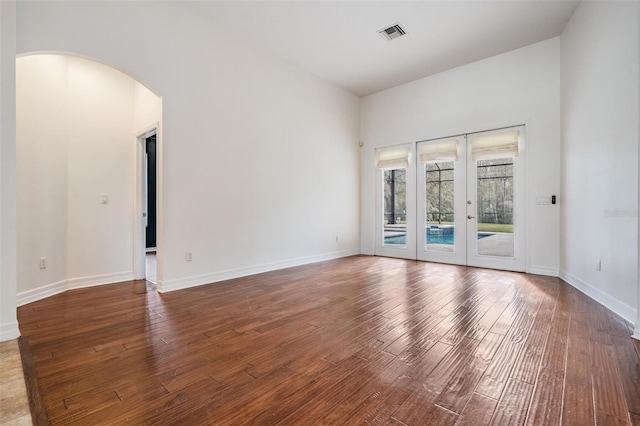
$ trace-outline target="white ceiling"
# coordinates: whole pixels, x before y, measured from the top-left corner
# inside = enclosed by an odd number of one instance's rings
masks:
[[[208,18],[215,25],[300,67],[359,96],[363,96],[465,64],[515,49],[559,35],[577,6],[578,0],[533,1],[521,0],[493,0],[451,1],[203,1],[188,3],[196,12]],[[391,41],[384,39],[376,31],[398,22],[407,30],[407,35]]]

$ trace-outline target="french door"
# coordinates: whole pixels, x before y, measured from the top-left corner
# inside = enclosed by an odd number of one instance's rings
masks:
[[[525,194],[524,127],[517,127],[416,143],[414,151],[414,161],[407,161],[407,168],[384,170],[380,186],[384,214],[380,215],[377,253],[381,255],[524,272],[526,265],[525,246]],[[405,180],[401,205],[397,201],[397,175],[402,175]],[[415,214],[411,213],[409,200],[415,200]],[[415,188],[408,183],[415,173]],[[396,219],[400,207],[404,218]],[[400,167],[400,163],[393,163],[391,167]],[[415,255],[411,248],[415,243]]]
[[[376,184],[377,199],[376,218],[376,254],[384,256],[411,259],[416,259],[417,238],[416,225],[416,170],[411,161],[412,145],[404,145],[380,150],[376,154],[377,159],[378,177]]]

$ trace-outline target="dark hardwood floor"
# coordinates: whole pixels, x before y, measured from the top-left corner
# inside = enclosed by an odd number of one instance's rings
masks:
[[[640,358],[630,337],[632,325],[556,278],[376,257],[352,257],[267,273],[166,294],[158,294],[149,282],[137,281],[71,291],[18,308],[20,328],[31,349],[39,384],[50,424],[178,424],[201,425],[263,424],[528,425],[640,425]]]

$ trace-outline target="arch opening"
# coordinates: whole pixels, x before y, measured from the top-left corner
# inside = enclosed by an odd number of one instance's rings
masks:
[[[145,278],[144,221],[144,151],[140,152],[139,134],[153,130],[157,139],[159,174],[157,192],[161,195],[162,98],[148,85],[117,68],[91,58],[48,52],[33,52],[16,57],[16,157],[18,263],[17,268],[18,306],[72,288]],[[160,218],[162,203],[157,203]],[[161,254],[161,237],[157,249]]]

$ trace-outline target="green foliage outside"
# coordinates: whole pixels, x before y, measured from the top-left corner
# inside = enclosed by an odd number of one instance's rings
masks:
[[[402,224],[406,223],[406,171],[402,169],[396,170],[388,170],[384,171],[384,224]]]
[[[513,158],[506,159],[482,160],[477,162],[477,217],[479,223],[488,224],[513,224]]]
[[[482,160],[477,162],[477,208],[478,232],[498,232],[513,233],[513,159]],[[449,162],[426,163],[426,220],[429,225],[452,225],[454,216],[454,162]],[[406,224],[406,170],[388,170],[384,172],[384,224]]]
[[[478,231],[485,232],[513,232],[513,159],[482,160],[477,162],[477,205]],[[426,192],[427,224],[434,224],[449,225],[453,223],[454,209],[454,162],[449,162],[426,163]]]
[[[427,221],[442,224],[446,222],[452,222],[454,217],[454,162],[437,162],[435,163],[428,163],[425,165],[426,179],[425,183],[426,189],[426,207]]]
[[[513,224],[504,224],[482,223],[478,223],[477,228],[479,232],[494,232],[513,233]]]

